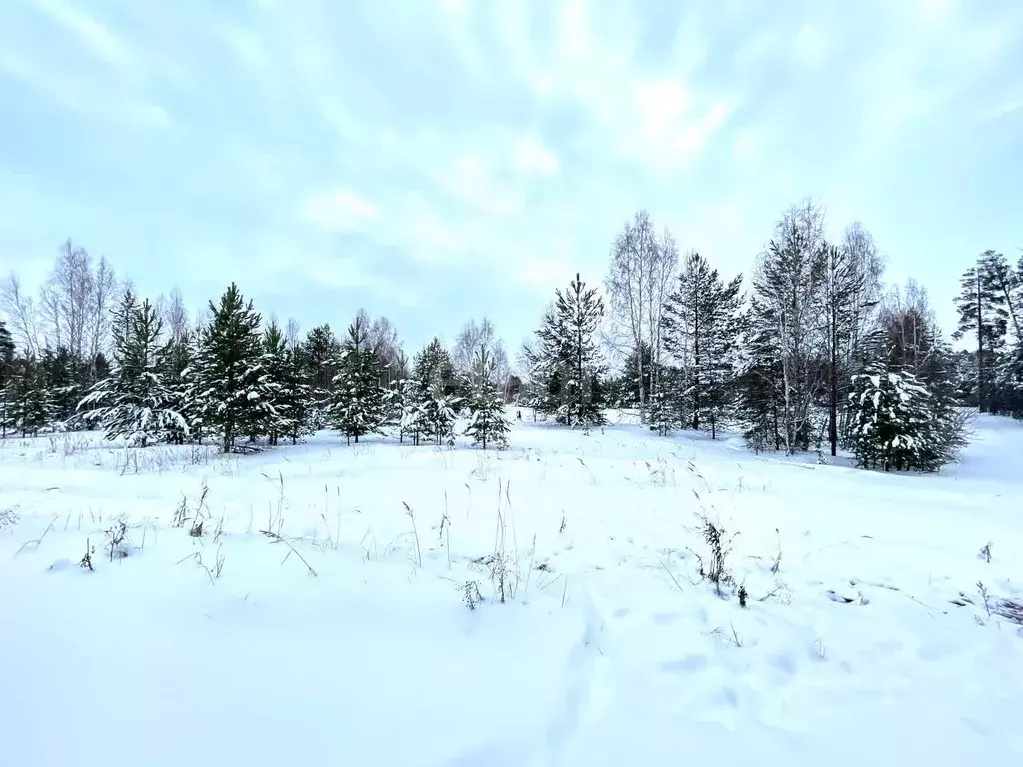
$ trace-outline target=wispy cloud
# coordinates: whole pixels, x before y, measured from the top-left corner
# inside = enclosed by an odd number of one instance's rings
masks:
[[[40,199],[7,232],[46,258],[68,233],[107,254],[147,290],[167,290],[166,280],[191,281],[196,293],[232,276],[311,321],[342,321],[359,304],[394,313],[417,339],[431,331],[449,335],[468,315],[490,312],[515,338],[526,331],[553,290],[579,271],[593,283],[601,280],[614,231],[640,206],[674,228],[682,246],[700,248],[726,271],[746,271],[780,211],[801,195],[817,195],[838,215],[861,216],[892,255],[934,270],[933,254],[998,245],[1013,223],[984,214],[984,233],[969,225],[970,210],[982,211],[983,188],[1018,195],[996,179],[1022,152],[1010,137],[1023,133],[1023,97],[1016,73],[1023,70],[1023,7],[1011,1],[926,0],[766,4],[753,0],[587,2],[580,0],[433,0],[421,3],[254,0],[244,3],[107,4],[94,0],[19,0],[0,4],[0,170],[13,183],[30,177]],[[918,221],[951,194],[971,194],[955,233],[936,240]],[[0,269],[18,265],[0,253]]]

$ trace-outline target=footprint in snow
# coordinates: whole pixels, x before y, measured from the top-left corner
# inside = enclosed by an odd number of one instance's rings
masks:
[[[676,613],[657,613],[652,616],[652,620],[659,625],[668,625],[678,620],[680,616]]]
[[[630,614],[630,608],[617,608],[612,614],[612,618],[616,619],[622,619],[626,617]]]
[[[772,666],[778,670],[788,675],[794,675],[797,671],[797,666],[795,660],[789,655],[780,654],[771,657],[769,661]]]

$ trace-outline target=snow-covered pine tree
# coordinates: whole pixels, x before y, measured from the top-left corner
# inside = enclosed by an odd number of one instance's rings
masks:
[[[186,420],[175,408],[175,396],[167,381],[169,344],[162,339],[162,321],[148,299],[139,305],[129,289],[115,312],[116,325],[114,355],[116,366],[111,375],[96,384],[78,406],[87,409],[91,420],[103,430],[107,439],[124,438],[127,444],[145,447],[152,442],[168,439],[171,433],[187,432]]]
[[[16,349],[13,339],[4,322],[0,318],[0,438],[6,437],[8,428],[12,428],[8,406],[8,386]]]
[[[420,413],[418,423],[423,435],[427,435],[440,444],[454,445],[454,426],[461,401],[458,394],[459,384],[448,352],[435,337],[416,357],[413,366],[413,388]]]
[[[692,417],[692,428],[697,430],[706,425],[710,426],[712,435],[716,437],[716,425],[724,410],[735,374],[735,358],[740,329],[740,311],[744,298],[741,292],[742,274],[726,284],[703,256],[694,252],[685,257],[675,291],[669,296],[664,309],[664,346],[681,369],[685,382],[680,392],[689,402],[676,403],[676,411],[688,411]]]
[[[953,336],[957,340],[970,335],[976,345],[977,377],[976,392],[981,413],[993,411],[992,392],[998,353],[1003,346],[1008,323],[1008,314],[1005,294],[998,288],[997,269],[1001,255],[989,250],[979,256],[976,265],[965,271],[960,280],[961,291],[955,302],[959,317],[958,327]]]
[[[991,261],[992,280],[997,291],[1004,297],[1006,312],[1008,316],[1008,335],[1004,352],[1000,355],[994,372],[995,404],[998,412],[1004,412],[1018,419],[1023,419],[1023,256],[1014,270],[1000,255]]]
[[[24,437],[37,435],[50,422],[50,409],[47,390],[45,389],[43,372],[37,359],[33,355],[14,359],[10,367],[7,388],[7,426]]]
[[[533,338],[525,341],[519,354],[530,381],[522,404],[533,410],[533,420],[536,421],[538,414],[546,418],[557,413],[562,404],[564,378],[558,356],[556,339],[558,336],[554,314],[554,306],[552,303],[545,311],[539,328],[535,331]]]
[[[566,291],[556,290],[553,310],[545,316],[543,325],[537,334],[542,358],[542,366],[547,372],[549,382],[556,385],[561,399],[557,412],[559,421],[571,426],[590,426],[604,423],[602,404],[595,396],[593,384],[595,374],[599,372],[600,358],[594,337],[604,313],[604,304],[596,288],[587,288],[578,273]]]
[[[910,372],[896,373],[874,365],[867,373],[854,376],[853,381],[854,390],[850,395],[854,413],[854,450],[859,465],[866,468],[934,471],[941,467],[933,464],[939,450],[935,443],[936,436],[932,419],[931,393]]]
[[[338,371],[337,365],[341,352],[341,344],[328,324],[323,324],[310,330],[301,346],[305,370],[305,382],[309,388],[311,399],[309,418],[311,429],[325,428],[330,418],[331,394],[333,389],[333,380]]]
[[[784,404],[782,392],[784,381],[780,351],[775,342],[775,336],[770,330],[747,323],[739,347],[737,367],[738,372],[735,384],[736,394],[736,415],[743,427],[743,435],[748,446],[758,452],[768,449],[780,450],[783,444],[782,431],[782,415]],[[764,316],[755,299],[747,317],[752,320]]]
[[[506,418],[503,395],[496,381],[497,365],[490,352],[485,346],[481,346],[477,351],[468,374],[468,391],[467,406],[470,411],[470,419],[465,433],[473,439],[473,444],[481,446],[484,450],[490,447],[502,448],[506,446],[511,425]]]
[[[211,300],[209,306],[211,317],[209,323],[201,330],[198,347],[184,376],[189,383],[189,407],[200,421],[203,428],[218,431],[223,452],[228,453],[236,449],[238,437],[252,434],[252,422],[262,414],[256,406],[266,393],[259,380],[260,372],[261,339],[259,333],[261,319],[251,300],[246,302],[235,283],[231,283],[216,306]]]
[[[814,433],[814,403],[823,385],[822,334],[824,315],[822,298],[825,267],[823,256],[823,211],[810,201],[790,209],[778,224],[775,237],[758,262],[753,282],[756,297],[754,321],[758,332],[770,334],[772,344],[778,351],[783,384],[781,415],[782,433],[786,452],[807,451]]]
[[[261,431],[266,434],[270,446],[276,446],[282,436],[290,435],[294,431],[291,382],[289,380],[291,369],[291,364],[284,334],[276,321],[271,321],[264,330],[262,338],[263,349],[260,361],[261,381],[267,392],[267,397],[262,403]]]
[[[62,345],[55,350],[48,346],[43,349],[39,362],[42,370],[43,384],[46,390],[49,404],[49,419],[54,429],[63,430],[75,427],[76,407],[83,394],[81,381],[85,379],[87,371],[81,361],[75,359],[67,347]]]
[[[676,421],[668,400],[669,392],[662,386],[665,382],[661,380],[662,387],[650,393],[648,398],[649,412],[649,428],[660,436],[667,436],[673,431]]]
[[[282,397],[288,408],[290,423],[290,429],[285,434],[295,445],[299,437],[313,433],[313,414],[317,399],[313,389],[307,381],[306,374],[308,367],[303,346],[297,344],[286,348],[287,367]]]
[[[354,441],[358,443],[360,436],[379,431],[384,418],[384,406],[383,391],[380,386],[381,370],[375,351],[369,343],[368,330],[360,314],[349,327],[347,337],[343,344],[338,365],[339,371],[332,381],[333,391],[331,418],[334,427],[345,433],[348,442]]]

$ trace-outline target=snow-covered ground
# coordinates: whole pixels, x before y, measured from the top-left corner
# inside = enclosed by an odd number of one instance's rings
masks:
[[[489,767],[718,764],[794,765],[1023,764],[1023,637],[1000,600],[1023,598],[1023,425],[985,417],[962,464],[939,476],[889,475],[747,453],[737,441],[687,435],[664,440],[626,423],[584,434],[541,424],[516,423],[505,453],[409,446],[381,439],[350,447],[333,432],[258,455],[221,458],[204,449],[162,447],[127,451],[88,434],[0,442],[0,566],[0,761],[1,767],[159,765],[479,765]],[[734,534],[726,567],[736,583],[722,599],[698,572],[711,561],[698,513]],[[503,567],[507,604],[494,599]],[[746,610],[732,592],[741,584],[749,596]],[[124,541],[110,547],[120,521],[126,524]],[[79,566],[88,546],[93,570]],[[189,535],[198,514],[204,535]]]

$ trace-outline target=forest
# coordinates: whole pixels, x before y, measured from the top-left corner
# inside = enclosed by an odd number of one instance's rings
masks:
[[[14,272],[0,284],[0,426],[3,436],[96,428],[131,446],[215,442],[223,452],[260,450],[328,428],[338,429],[349,443],[386,430],[402,442],[453,445],[457,429],[482,449],[507,446],[510,413],[585,429],[602,426],[607,409],[638,409],[649,428],[664,437],[681,429],[741,435],[753,451],[816,452],[821,462],[848,450],[863,468],[934,471],[953,460],[968,439],[972,411],[1023,417],[1023,257],[1015,265],[993,249],[964,259],[956,329],[947,337],[939,326],[925,289],[913,280],[904,286],[885,284],[885,259],[869,230],[854,221],[836,242],[827,238],[823,206],[806,199],[785,211],[747,274],[722,275],[698,250],[682,250],[670,230],[658,228],[645,210],[633,214],[612,241],[606,275],[573,276],[555,294],[513,360],[490,320],[469,321],[449,346],[436,337],[421,350],[405,350],[391,321],[359,309],[343,333],[324,323],[303,333],[294,319],[283,325],[261,314],[235,283],[199,313],[191,313],[178,289],[153,297],[140,296],[130,281],[119,279],[113,265],[69,240],[59,250],[52,271],[34,296]]]

